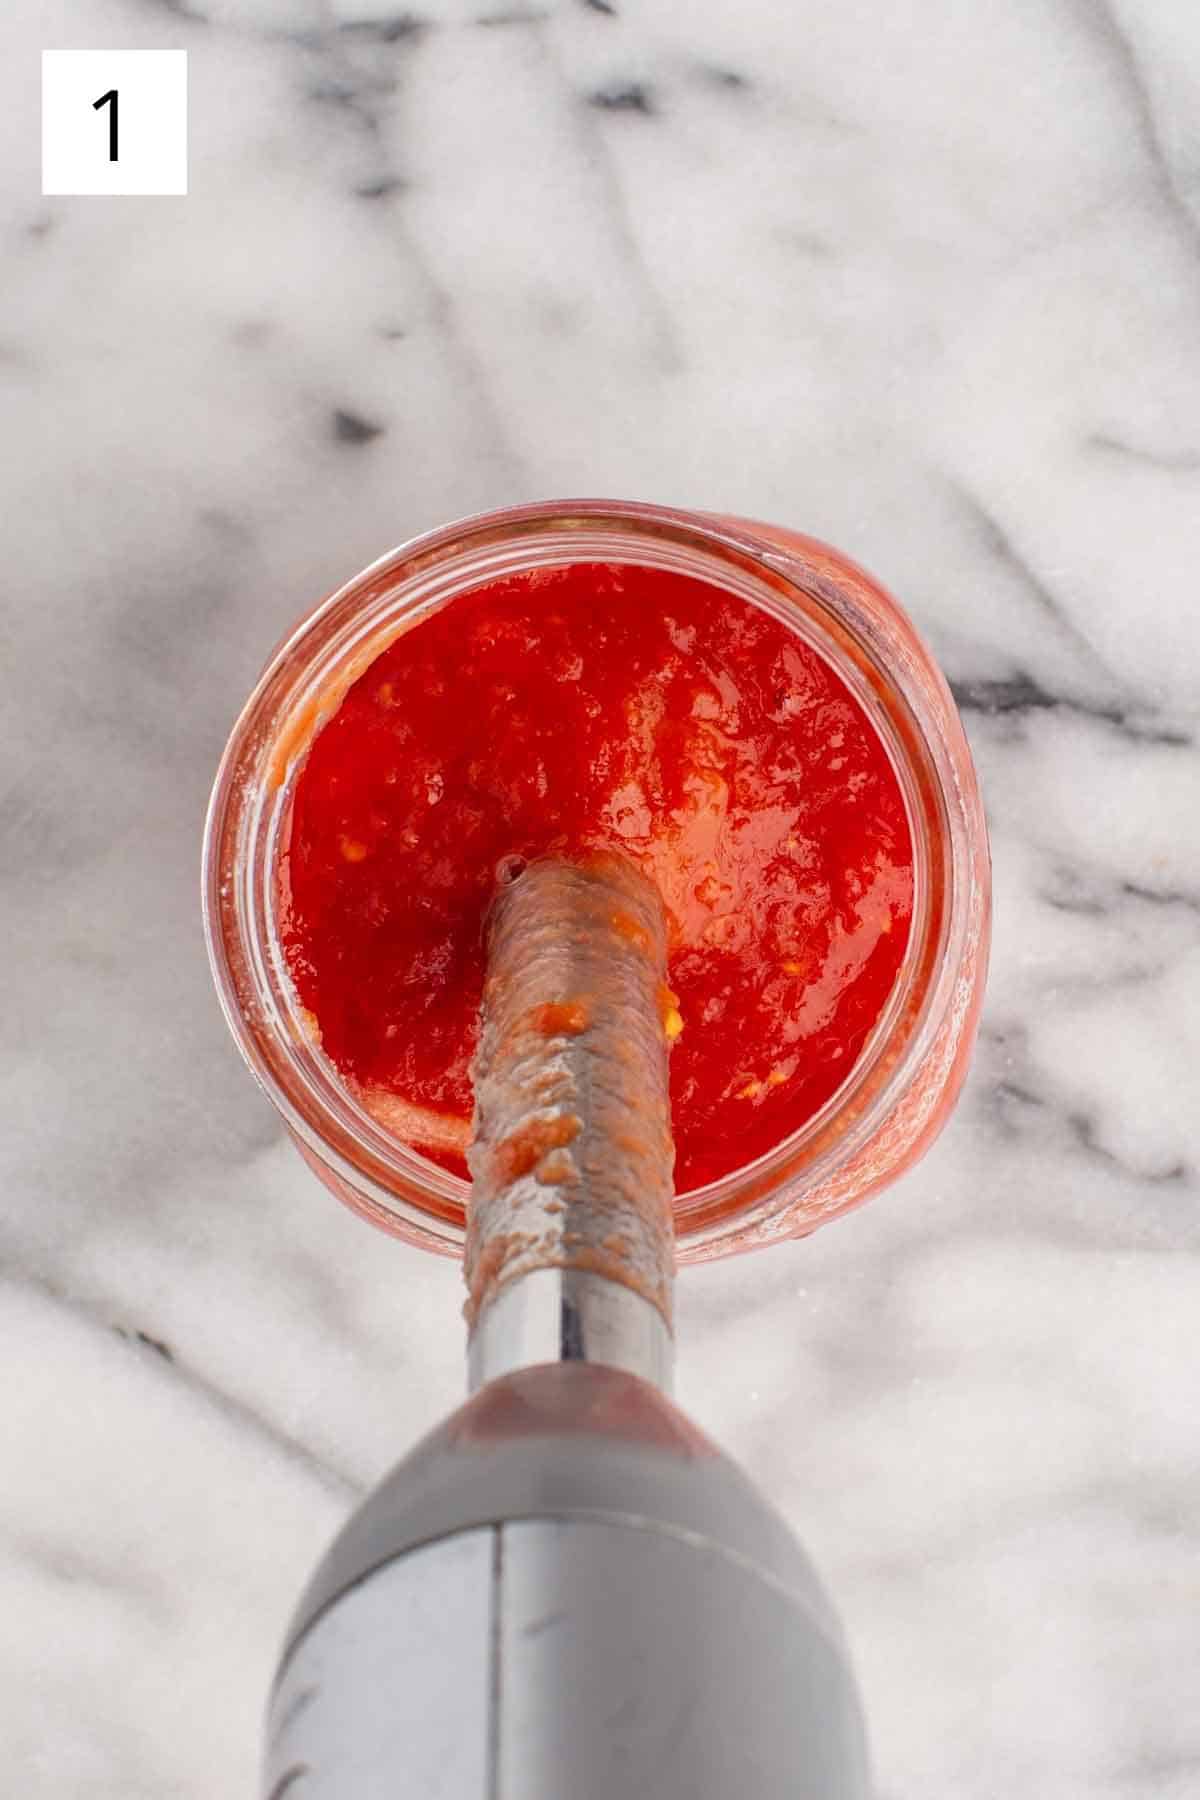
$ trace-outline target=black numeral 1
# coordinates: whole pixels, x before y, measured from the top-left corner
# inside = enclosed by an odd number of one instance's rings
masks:
[[[118,91],[114,88],[107,92],[93,103],[94,109],[98,110],[111,102],[111,108],[109,120],[109,162],[118,161]]]

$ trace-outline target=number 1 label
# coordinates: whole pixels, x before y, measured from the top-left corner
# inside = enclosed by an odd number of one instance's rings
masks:
[[[188,67],[186,50],[44,50],[42,54],[42,192],[47,195],[185,195],[188,191]]]
[[[119,94],[117,89],[113,88],[93,103],[93,109],[98,110],[111,103],[111,110],[109,120],[109,162],[115,162],[119,160],[118,113]]]

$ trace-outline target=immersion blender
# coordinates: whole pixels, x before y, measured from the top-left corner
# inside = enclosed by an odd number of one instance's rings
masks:
[[[672,1157],[667,1070],[672,998],[665,987],[665,929],[659,896],[632,866],[613,856],[582,865],[536,861],[501,890],[491,913],[476,1090],[467,1266],[470,1400],[404,1459],[347,1523],[309,1583],[288,1635],[270,1706],[263,1800],[867,1800],[869,1779],[860,1706],[838,1623],[802,1549],[752,1484],[672,1405]]]

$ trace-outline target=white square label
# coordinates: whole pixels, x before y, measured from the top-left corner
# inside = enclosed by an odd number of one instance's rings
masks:
[[[46,195],[183,195],[187,193],[187,52],[182,50],[44,50],[42,60],[42,192]]]

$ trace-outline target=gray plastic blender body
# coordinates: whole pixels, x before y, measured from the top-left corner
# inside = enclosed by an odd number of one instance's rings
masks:
[[[777,1800],[867,1800],[870,1787],[861,1711],[839,1626],[808,1560],[783,1522],[751,1485],[654,1386],[618,1369],[568,1362],[529,1368],[489,1383],[398,1466],[346,1525],[309,1585],[291,1630],[271,1705],[264,1797],[279,1800]]]

